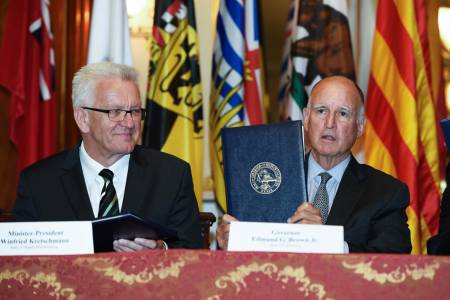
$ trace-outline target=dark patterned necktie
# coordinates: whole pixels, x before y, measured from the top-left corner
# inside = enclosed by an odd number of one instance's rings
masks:
[[[313,206],[320,210],[322,218],[323,223],[325,224],[328,216],[329,200],[329,198],[328,193],[326,189],[326,184],[331,177],[331,176],[328,172],[324,172],[319,174],[320,178],[321,176],[321,181],[313,201]]]
[[[104,169],[98,174],[103,177],[104,181],[104,186],[103,186],[101,195],[102,195],[100,203],[98,217],[106,217],[115,215],[119,213],[119,208],[117,196],[116,191],[113,184],[113,177],[114,175],[112,171],[108,169]]]

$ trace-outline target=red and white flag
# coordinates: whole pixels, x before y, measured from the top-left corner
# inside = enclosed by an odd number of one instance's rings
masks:
[[[10,91],[11,95],[9,115],[9,133],[11,141],[15,144],[18,156],[17,165],[18,172],[29,165],[55,152],[56,148],[56,100],[54,90],[54,54],[52,46],[53,38],[50,28],[49,0],[15,0],[9,2],[2,42],[0,48],[0,84]]]

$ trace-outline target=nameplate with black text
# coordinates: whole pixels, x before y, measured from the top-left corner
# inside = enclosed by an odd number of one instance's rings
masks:
[[[94,253],[92,233],[92,225],[90,221],[62,221],[60,222],[16,222],[0,223],[0,255],[58,255],[81,254],[90,254]]]
[[[344,235],[343,226],[321,225],[311,225],[279,223],[253,222],[231,222],[230,227],[228,246],[228,250],[233,251],[256,251],[279,252],[318,253],[333,253],[337,254],[344,253]]]

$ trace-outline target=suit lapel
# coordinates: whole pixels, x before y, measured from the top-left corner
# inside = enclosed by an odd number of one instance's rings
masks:
[[[65,171],[61,178],[62,183],[71,206],[78,220],[91,220],[95,218],[92,209],[83,176],[79,156],[79,146],[75,146],[68,154],[63,166]]]
[[[351,214],[357,204],[361,199],[361,195],[364,190],[364,182],[365,176],[362,171],[360,166],[356,159],[352,156],[349,164],[343,175],[331,209],[326,224],[331,225],[343,225]]]
[[[130,157],[129,167],[125,189],[124,198],[121,212],[136,212],[140,211],[141,205],[145,198],[149,185],[144,182],[151,182],[151,173],[147,171],[148,165],[147,161],[140,151],[140,147],[136,146]]]

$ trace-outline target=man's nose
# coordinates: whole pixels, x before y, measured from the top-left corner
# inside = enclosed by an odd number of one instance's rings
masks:
[[[127,111],[125,115],[123,121],[120,123],[124,126],[129,127],[131,127],[129,128],[134,127],[134,122],[130,111]]]
[[[326,119],[326,127],[329,128],[333,128],[335,126],[336,120],[336,114],[334,112],[330,112],[327,116]]]

